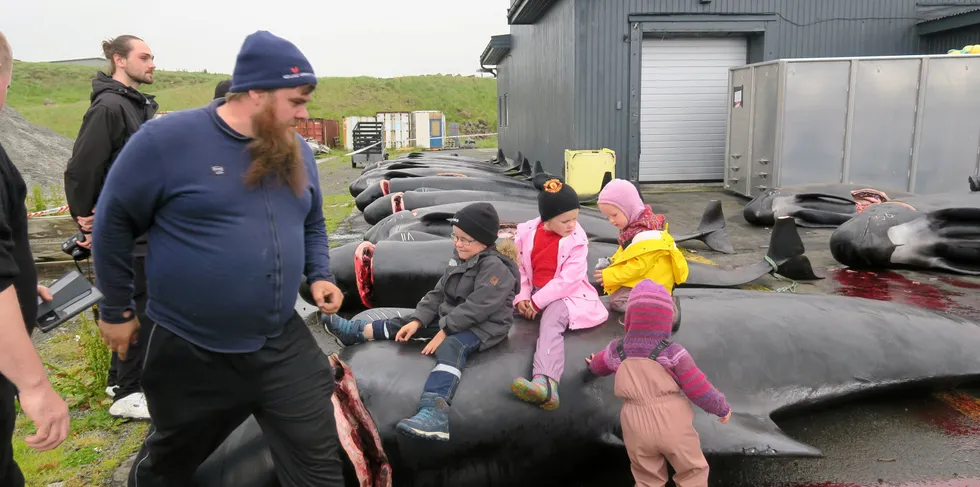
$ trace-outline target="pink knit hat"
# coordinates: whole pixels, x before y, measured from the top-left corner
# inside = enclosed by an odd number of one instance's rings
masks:
[[[630,293],[624,318],[625,330],[633,341],[650,341],[651,346],[655,346],[657,341],[671,338],[674,313],[674,304],[671,296],[664,286],[649,279],[645,279],[636,285]]]
[[[616,207],[628,218],[629,222],[635,221],[643,212],[646,206],[636,188],[629,181],[620,179],[612,179],[601,191],[598,197],[598,203],[611,205]]]

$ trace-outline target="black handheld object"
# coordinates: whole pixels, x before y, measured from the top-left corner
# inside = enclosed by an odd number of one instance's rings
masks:
[[[45,333],[49,332],[68,320],[101,301],[103,297],[102,293],[77,271],[73,270],[69,272],[56,281],[50,288],[53,298],[51,302],[45,302],[38,296],[38,312],[37,326]]]
[[[79,242],[86,242],[86,234],[80,231],[67,239],[62,244],[62,250],[76,261],[82,260],[88,258],[91,254],[90,250],[79,245]]]

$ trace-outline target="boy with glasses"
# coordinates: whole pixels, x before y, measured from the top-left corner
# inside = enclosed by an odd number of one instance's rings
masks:
[[[491,348],[506,338],[514,319],[511,305],[520,286],[519,270],[513,259],[499,252],[496,246],[499,218],[493,206],[488,203],[473,203],[459,210],[453,218],[453,239],[455,250],[448,262],[446,271],[433,290],[426,294],[409,317],[367,322],[347,320],[335,315],[324,315],[325,329],[347,346],[374,340],[393,340],[406,343],[409,339],[431,339],[421,353],[435,356],[437,362],[424,385],[418,412],[414,417],[401,420],[395,428],[404,434],[420,438],[449,441],[448,412],[469,354]]]

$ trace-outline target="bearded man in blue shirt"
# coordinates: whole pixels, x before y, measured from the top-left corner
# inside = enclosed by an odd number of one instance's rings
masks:
[[[98,201],[92,247],[99,287],[106,297],[100,306],[99,328],[109,347],[123,358],[139,327],[133,300],[132,252],[135,238],[147,233],[148,316],[153,322],[145,348],[142,384],[152,418],[149,432],[129,474],[131,487],[191,485],[195,470],[248,415],[254,415],[269,444],[281,486],[342,486],[342,465],[331,399],[334,387],[332,366],[294,306],[304,274],[321,312],[336,313],[343,298],[329,269],[329,251],[316,164],[310,149],[292,127],[309,116],[306,108],[317,81],[310,63],[294,44],[263,30],[247,36],[238,55],[228,95],[201,108],[174,112],[145,124],[126,145],[111,169]]]

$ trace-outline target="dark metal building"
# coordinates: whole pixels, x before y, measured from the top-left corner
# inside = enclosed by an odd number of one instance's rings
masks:
[[[617,153],[617,176],[639,182],[720,181],[723,176],[729,67],[777,59],[850,56],[938,54],[980,42],[980,0],[513,0],[507,15],[511,34],[493,37],[480,57],[481,65],[497,77],[499,146],[509,158],[520,153],[531,162],[540,161],[548,172],[562,173],[565,150],[610,148]]]

